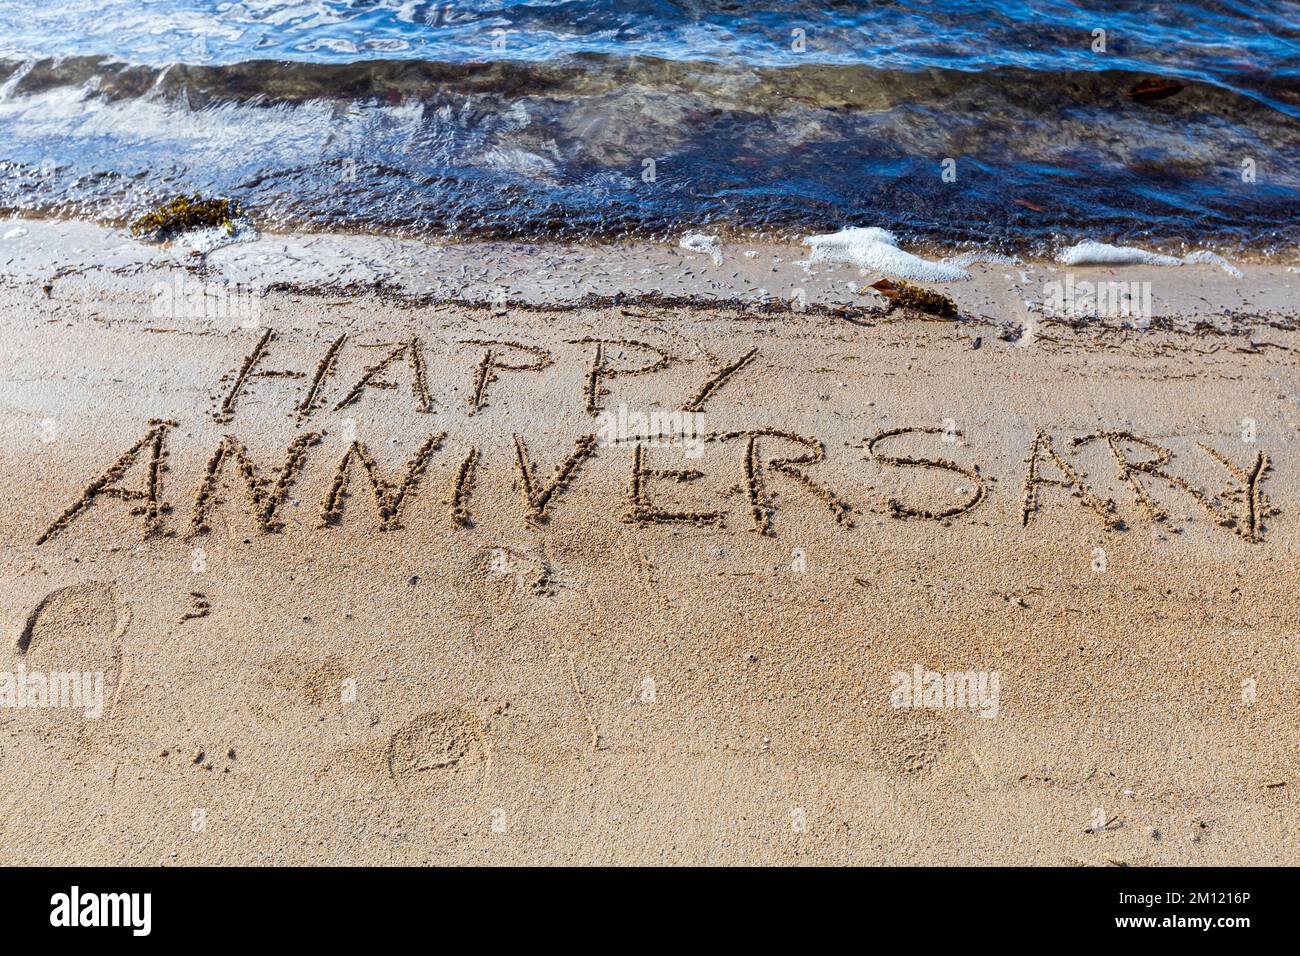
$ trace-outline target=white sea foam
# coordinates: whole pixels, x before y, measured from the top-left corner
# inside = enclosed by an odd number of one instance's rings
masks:
[[[1057,261],[1071,266],[1092,265],[1149,265],[1168,266],[1188,264],[1202,264],[1216,266],[1237,279],[1243,276],[1242,271],[1220,255],[1206,250],[1196,251],[1181,259],[1176,257],[1154,253],[1133,247],[1116,246],[1089,240],[1084,240],[1058,254]]]
[[[1183,260],[1188,263],[1207,264],[1217,266],[1230,275],[1236,278],[1243,278],[1243,272],[1223,257],[1210,251],[1202,250],[1190,254]]]
[[[1116,246],[1091,240],[1084,240],[1058,254],[1057,261],[1067,265],[1153,265],[1170,266],[1183,264],[1182,260],[1175,257],[1154,253],[1134,247]]]
[[[810,236],[802,241],[812,249],[811,261],[852,262],[864,269],[914,281],[929,282],[953,281],[967,278],[969,273],[955,264],[929,261],[900,249],[896,237],[886,230],[873,227],[850,227],[833,234]]]
[[[679,244],[680,248],[692,252],[703,253],[709,255],[715,263],[720,265],[723,261],[722,247],[718,237],[697,233],[690,233],[683,236]]]

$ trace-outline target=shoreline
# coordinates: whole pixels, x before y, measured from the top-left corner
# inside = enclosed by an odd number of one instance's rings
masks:
[[[584,239],[554,238],[501,238],[479,235],[407,233],[375,225],[347,229],[344,223],[317,228],[305,223],[289,226],[249,222],[256,239],[289,238],[336,238],[344,241],[393,242],[430,249],[468,246],[567,247],[587,249],[679,247],[681,237],[692,234],[714,234],[727,246],[741,250],[797,246],[813,232],[793,227],[770,230],[734,227],[725,221],[676,227],[665,234],[627,237],[598,235]],[[1021,264],[1062,264],[1057,255],[1071,246],[1096,240],[1093,234],[1075,234],[1072,239],[1062,234],[1052,244],[1053,253],[1002,248],[994,237],[981,244],[971,239],[944,244],[924,236],[905,239],[906,248],[928,258],[946,261],[997,261]],[[1240,264],[1300,269],[1300,247],[1283,239],[1272,245],[1257,244],[1245,246],[1231,240],[1192,241],[1179,238],[1146,242],[1138,247],[1155,255],[1185,256],[1202,250],[1215,253]],[[12,208],[0,211],[0,223],[6,231],[20,225],[44,229],[66,227],[86,236],[96,233],[108,233],[125,240],[161,251],[178,245],[134,238],[129,228],[133,215],[121,219],[84,217],[40,210]]]
[[[413,305],[436,302],[580,303],[592,299],[681,298],[705,303],[744,300],[770,308],[839,307],[878,311],[888,302],[865,287],[875,279],[899,276],[887,266],[869,267],[850,261],[811,261],[812,251],[806,243],[722,241],[717,262],[708,250],[687,250],[672,242],[554,243],[464,241],[442,243],[359,234],[313,233],[263,233],[250,240],[230,242],[204,234],[164,245],[135,240],[125,231],[76,220],[12,219],[0,221],[0,282],[37,286],[53,297],[56,286],[67,285],[69,296],[85,298],[111,292],[168,295],[158,283],[194,281],[235,287],[254,298],[271,289],[321,295],[377,292]],[[967,279],[919,283],[953,296],[964,317],[1021,324],[1027,320],[1141,327],[1175,318],[1184,324],[1208,323],[1226,329],[1247,315],[1288,323],[1300,315],[1293,303],[1300,288],[1300,266],[1278,261],[1187,262],[1170,266],[1143,264],[1080,264],[967,252],[944,256],[917,246],[914,253],[963,268]],[[1046,311],[1045,299],[1067,284],[1143,283],[1149,315]]]

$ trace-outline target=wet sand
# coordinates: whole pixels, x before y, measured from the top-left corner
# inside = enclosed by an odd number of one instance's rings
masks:
[[[1151,327],[1036,320],[1025,301],[1056,268],[1044,263],[976,263],[971,279],[941,287],[963,307],[959,324],[886,310],[855,267],[804,271],[798,246],[729,248],[722,264],[680,250],[397,246],[346,237],[273,237],[195,257],[128,242],[88,227],[35,223],[2,244],[0,442],[7,493],[0,521],[4,673],[74,671],[102,676],[103,713],[90,720],[77,708],[0,708],[4,803],[0,860],[9,863],[448,863],[1287,864],[1297,852],[1297,509],[1296,275],[1279,265],[1244,265],[1241,279],[1209,266],[1074,270],[1074,276],[1152,282]],[[984,675],[980,699],[898,701],[899,677],[916,671]],[[195,310],[183,292],[219,275],[257,288]]]

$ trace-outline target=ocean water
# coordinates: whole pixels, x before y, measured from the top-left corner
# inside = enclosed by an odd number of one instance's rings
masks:
[[[540,239],[673,238],[690,229],[779,237],[872,225],[933,245],[1044,252],[1085,238],[1177,250],[1207,244],[1265,253],[1291,250],[1300,238],[1300,4],[1231,2],[823,2],[399,0],[5,0],[0,5],[0,210],[125,222],[165,195],[196,190],[239,198],[262,228],[352,230],[426,236]],[[1179,91],[1161,100],[1127,95],[1139,82],[1171,80]]]

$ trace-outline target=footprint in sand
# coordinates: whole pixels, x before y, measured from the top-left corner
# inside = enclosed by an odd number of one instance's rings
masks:
[[[462,707],[421,714],[397,731],[388,740],[388,772],[400,789],[415,794],[432,794],[441,790],[454,780],[475,778],[487,768],[488,752],[482,724],[474,714]]]
[[[950,733],[943,724],[927,716],[898,711],[877,723],[869,740],[866,758],[871,765],[884,772],[897,775],[912,774],[926,770],[935,764],[948,745]]]
[[[44,678],[48,697],[37,708],[50,717],[62,712],[78,720],[92,712],[102,717],[110,706],[119,685],[122,657],[120,640],[130,622],[130,610],[110,583],[86,582],[56,589],[43,597],[27,615],[13,650],[11,672],[21,665],[28,695],[34,694],[31,681]],[[73,694],[73,675],[77,675],[77,694]]]

